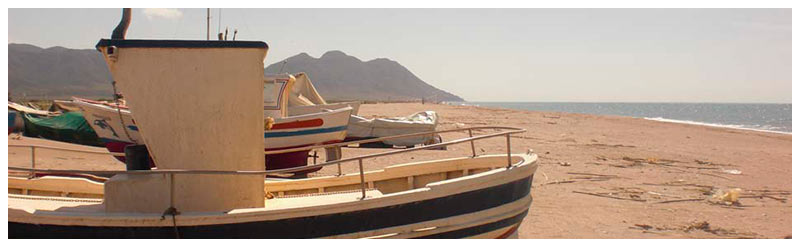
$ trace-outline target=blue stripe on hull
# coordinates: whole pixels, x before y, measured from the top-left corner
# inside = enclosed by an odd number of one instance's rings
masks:
[[[342,131],[346,130],[348,126],[336,126],[338,127],[325,128],[305,130],[298,131],[280,132],[264,132],[264,138],[281,137],[285,137],[303,135],[326,133]]]

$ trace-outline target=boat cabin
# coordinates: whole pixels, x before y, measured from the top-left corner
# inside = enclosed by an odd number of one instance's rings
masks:
[[[284,74],[266,75],[264,77],[263,89],[264,117],[267,118],[267,117],[275,119],[280,118],[284,118],[288,116],[288,102],[290,90],[295,82],[295,77],[289,74],[285,73]]]

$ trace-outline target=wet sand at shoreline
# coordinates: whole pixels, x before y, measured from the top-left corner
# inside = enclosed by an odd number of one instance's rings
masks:
[[[434,110],[439,114],[439,129],[493,125],[526,128],[528,132],[512,136],[512,153],[523,153],[530,149],[539,156],[539,168],[535,176],[532,190],[533,204],[519,230],[519,238],[782,238],[791,236],[791,135],[654,121],[625,117],[483,108],[479,107],[412,103],[362,104],[360,114],[365,117],[388,117],[409,115],[417,111]],[[108,155],[85,154],[37,149],[37,168],[122,170],[125,166]],[[393,164],[472,155],[469,143],[448,146],[446,150],[427,150],[365,160],[365,169],[377,169]],[[477,154],[505,154],[505,139],[500,137],[476,141]],[[30,166],[30,148],[9,147],[9,166]],[[713,195],[734,188],[743,189],[737,205],[728,205],[713,199]],[[11,135],[8,144],[42,144],[85,148],[96,150],[102,149],[29,138],[14,139]],[[343,148],[343,157],[388,151],[388,149]],[[447,133],[442,135],[445,141],[467,137],[467,133]],[[337,168],[330,165],[312,176],[336,174]],[[357,172],[357,164],[349,163],[342,166],[344,172]]]

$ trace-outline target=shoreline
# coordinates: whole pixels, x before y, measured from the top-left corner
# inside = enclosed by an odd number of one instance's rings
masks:
[[[702,126],[721,128],[741,130],[761,132],[772,133],[777,134],[792,135],[792,132],[788,132],[771,130],[759,129],[753,128],[739,127],[731,125],[712,123],[699,122],[688,120],[682,120],[662,118],[660,117],[655,118],[645,117],[633,117],[636,118],[641,118],[646,120],[671,123]]]
[[[661,117],[645,117],[621,115],[609,114],[587,113],[578,112],[550,111],[522,109],[498,106],[490,106],[480,105],[478,101],[474,104],[458,102],[443,102],[440,104],[455,106],[463,106],[478,107],[488,109],[496,109],[513,110],[533,112],[541,112],[569,114],[581,114],[595,116],[624,117],[639,119],[643,119],[653,121],[701,126],[741,130],[780,134],[788,135],[792,135],[792,132],[754,128],[742,127],[738,127],[741,125],[731,124],[713,123],[690,120],[673,119]],[[550,103],[557,104],[561,103],[570,104],[574,103],[587,104],[592,104],[595,102],[490,102],[493,103]],[[640,103],[639,102],[630,104],[751,104],[749,103]],[[631,102],[600,102],[603,103],[614,103],[625,104]],[[768,105],[780,105],[784,103],[762,103]]]

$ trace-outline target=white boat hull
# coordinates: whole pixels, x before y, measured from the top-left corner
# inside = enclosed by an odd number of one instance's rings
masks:
[[[264,141],[265,149],[270,150],[305,146],[336,142],[344,140],[352,108],[346,107],[331,111],[315,113],[276,119],[272,129],[264,132]],[[277,129],[274,127],[287,126],[296,128],[285,128]]]

